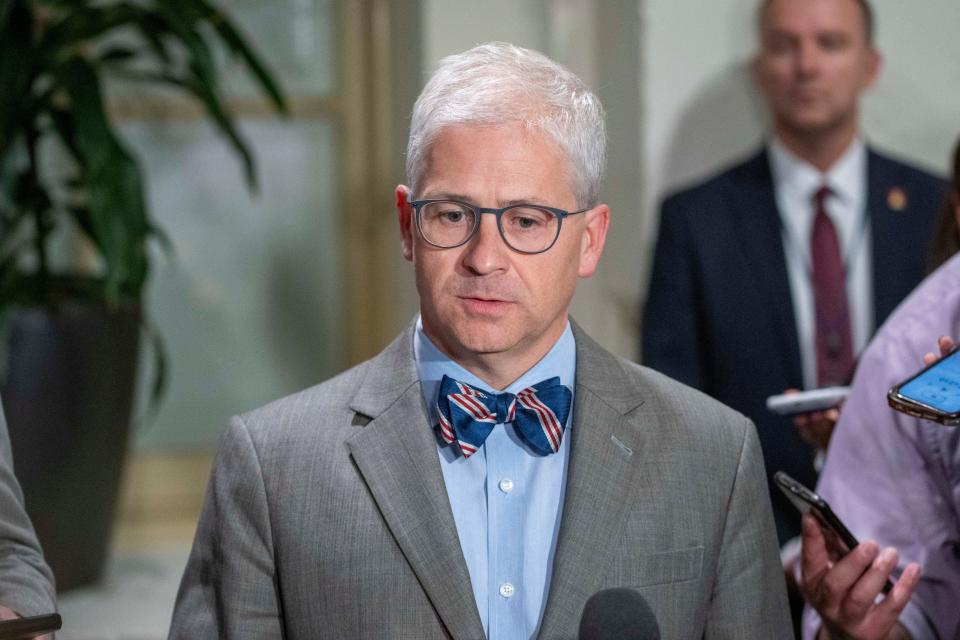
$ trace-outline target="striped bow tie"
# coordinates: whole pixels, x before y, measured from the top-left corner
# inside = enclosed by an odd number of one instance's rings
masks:
[[[511,393],[495,393],[478,389],[443,375],[437,405],[441,435],[447,443],[457,442],[466,459],[478,450],[497,423],[514,423],[517,431],[526,444],[539,455],[548,455],[559,450],[565,424],[570,411],[572,396],[571,391],[560,383],[559,376],[549,379],[527,388],[515,395]]]

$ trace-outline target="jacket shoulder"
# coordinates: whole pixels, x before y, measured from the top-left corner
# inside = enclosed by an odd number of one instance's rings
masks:
[[[372,361],[368,360],[325,381],[236,416],[233,420],[242,423],[256,446],[296,446],[304,441],[318,438],[342,440],[352,431],[351,425],[354,413],[350,408],[350,401],[357,388],[362,385],[372,368]]]
[[[720,454],[738,456],[746,438],[750,435],[755,436],[755,427],[747,417],[717,400],[662,373],[628,360],[616,357],[625,396],[637,400],[621,407],[628,417],[634,416],[637,429],[657,429],[656,439],[662,444],[672,443],[692,453],[699,452],[698,457]]]
[[[760,179],[769,174],[769,170],[765,150],[761,149],[748,157],[739,159],[701,180],[672,191],[663,199],[661,208],[664,213],[706,206],[714,207],[720,195],[731,189],[737,189],[739,184]]]
[[[943,191],[947,187],[947,182],[943,177],[909,162],[904,159],[870,147],[869,149],[871,166],[883,174],[893,179],[925,186],[938,193]]]
[[[621,359],[621,363],[633,384],[644,390],[646,402],[654,407],[658,413],[679,415],[684,414],[697,415],[711,419],[717,423],[736,425],[738,429],[749,420],[744,415],[703,392],[680,382],[651,368]]]

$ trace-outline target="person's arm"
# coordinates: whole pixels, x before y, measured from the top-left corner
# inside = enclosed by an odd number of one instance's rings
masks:
[[[642,322],[642,363],[692,387],[703,389],[704,382],[698,310],[700,297],[696,285],[694,248],[687,222],[686,209],[676,198],[670,198],[662,206],[659,230]]]
[[[177,597],[169,636],[170,640],[202,638],[236,639],[283,638],[283,627],[267,499],[259,457],[242,418],[234,417],[221,439],[193,546]]]
[[[23,505],[23,496],[13,472],[12,454],[5,419],[0,408],[0,618],[46,614],[55,612],[56,607],[52,573],[43,558],[41,549]]]
[[[862,543],[847,559],[834,563],[829,556],[823,557],[814,531],[805,531],[804,549],[806,596],[823,620],[810,611],[805,614],[804,638],[839,637],[856,629],[864,629],[865,637],[928,639],[953,636],[959,617],[955,606],[944,604],[960,594],[957,558],[948,550],[957,538],[955,518],[936,478],[938,465],[926,441],[930,429],[943,429],[889,409],[886,402],[886,390],[920,368],[919,350],[911,344],[879,339],[864,355],[832,441],[817,490]],[[867,607],[863,606],[873,583],[856,571],[877,562],[878,544],[867,544],[871,538],[898,549],[903,573],[892,593]],[[860,604],[841,605],[856,590]],[[902,565],[913,561],[923,568],[922,575],[914,576],[915,567]],[[891,558],[887,558],[878,569],[884,573]]]
[[[782,569],[779,559],[777,541],[758,438],[753,424],[746,421],[737,472],[728,505],[714,587],[704,635],[706,640],[732,640],[746,638],[791,638],[791,627]]]

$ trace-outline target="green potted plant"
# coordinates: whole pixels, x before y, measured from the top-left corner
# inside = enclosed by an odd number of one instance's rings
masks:
[[[13,443],[16,469],[24,489],[27,506],[61,590],[87,583],[101,575],[128,436],[142,326],[141,297],[149,276],[149,241],[163,238],[147,210],[144,177],[109,116],[103,90],[111,79],[165,86],[196,100],[238,155],[250,188],[257,184],[254,160],[222,98],[220,57],[234,56],[277,111],[286,112],[284,96],[265,66],[223,12],[207,0],[0,0],[0,310],[6,335],[6,369],[2,391]],[[63,247],[80,245],[87,257],[85,270],[59,257]],[[162,386],[162,367],[154,385],[155,397]]]

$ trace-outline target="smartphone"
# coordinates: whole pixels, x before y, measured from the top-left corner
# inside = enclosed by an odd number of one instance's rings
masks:
[[[767,398],[766,403],[768,410],[781,415],[792,415],[833,408],[839,405],[847,396],[850,390],[848,386],[834,386],[786,394],[775,395]]]
[[[13,619],[0,622],[0,640],[23,640],[40,636],[59,630],[62,625],[62,620],[59,614],[54,613]]]
[[[846,555],[859,544],[856,538],[835,514],[827,502],[817,494],[782,471],[777,471],[774,476],[774,481],[778,487],[801,513],[812,513],[819,523],[824,535],[828,549],[840,558]],[[892,581],[888,580],[883,588],[884,594],[888,593],[893,586]]]
[[[895,409],[913,416],[951,426],[960,425],[960,350],[955,349],[909,379],[891,388],[887,395],[889,405]]]

